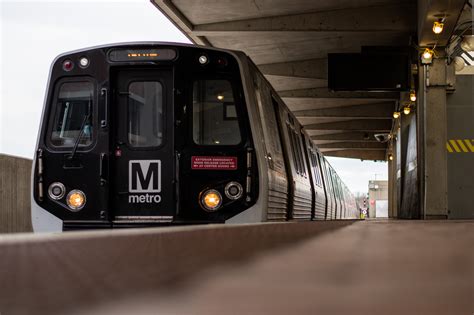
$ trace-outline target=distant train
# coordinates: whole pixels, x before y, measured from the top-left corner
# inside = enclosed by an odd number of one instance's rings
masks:
[[[241,52],[188,45],[154,43],[127,43],[95,47],[63,54],[56,58],[51,69],[32,172],[32,220],[35,231],[57,231],[96,228],[137,227],[171,224],[208,223],[235,223],[296,220],[328,220],[360,217],[355,199],[291,112],[249,58]]]

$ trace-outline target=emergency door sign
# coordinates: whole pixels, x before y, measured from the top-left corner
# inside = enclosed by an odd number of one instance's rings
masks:
[[[217,156],[192,156],[191,165],[192,170],[237,170],[237,157]]]

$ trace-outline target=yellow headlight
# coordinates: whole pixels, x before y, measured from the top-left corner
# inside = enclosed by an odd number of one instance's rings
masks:
[[[215,211],[219,209],[222,203],[222,197],[220,193],[216,190],[206,190],[202,195],[201,200],[201,204],[203,208],[207,211]]]
[[[78,190],[73,190],[68,194],[67,199],[67,204],[72,211],[77,211],[81,210],[84,206],[86,202],[86,199],[85,195],[82,191]]]

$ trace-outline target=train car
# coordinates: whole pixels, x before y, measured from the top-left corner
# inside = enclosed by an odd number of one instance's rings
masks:
[[[138,227],[177,224],[261,222],[268,221],[342,219],[350,217],[352,201],[343,200],[341,181],[298,121],[249,58],[241,52],[173,43],[140,42],[99,46],[62,54],[55,59],[51,68],[32,171],[32,223],[35,231],[56,231],[97,228]]]

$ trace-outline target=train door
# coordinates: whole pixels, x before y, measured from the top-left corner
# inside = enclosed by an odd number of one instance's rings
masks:
[[[111,166],[112,180],[110,199],[115,222],[139,221],[144,223],[153,222],[172,221],[176,211],[175,194],[175,180],[173,99],[173,77],[171,69],[144,69],[140,70],[121,70],[116,73],[113,90],[112,107],[112,126],[114,136],[111,142],[113,146],[113,161]]]

